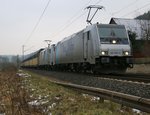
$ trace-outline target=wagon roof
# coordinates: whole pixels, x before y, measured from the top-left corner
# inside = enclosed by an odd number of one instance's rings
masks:
[[[42,48],[32,53],[25,55],[25,57],[23,61],[23,62],[33,58],[37,57],[39,53],[44,49]]]

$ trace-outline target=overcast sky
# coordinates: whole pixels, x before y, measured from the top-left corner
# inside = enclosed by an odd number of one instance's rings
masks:
[[[48,45],[43,40],[52,40],[52,43],[56,43],[61,40],[65,37],[70,35],[86,27],[87,23],[86,24],[87,10],[84,8],[90,5],[101,5],[105,7],[105,9],[99,11],[93,21],[93,23],[99,22],[102,23],[109,23],[111,17],[122,18],[133,18],[146,12],[150,9],[150,0],[50,0],[49,4],[46,10],[43,15],[42,14],[46,6],[49,0],[0,0],[0,55],[12,55],[22,54],[22,46],[25,45],[25,54],[27,54],[37,50],[43,47],[45,47]],[[42,16],[40,22],[39,20],[41,14]],[[35,24],[39,21],[38,25]]]

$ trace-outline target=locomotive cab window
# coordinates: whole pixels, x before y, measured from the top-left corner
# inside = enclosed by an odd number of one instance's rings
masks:
[[[118,26],[114,27],[113,26],[111,27],[98,27],[98,30],[100,38],[100,42],[103,44],[129,44],[128,40],[128,36],[127,36],[125,28],[121,27],[116,27]]]

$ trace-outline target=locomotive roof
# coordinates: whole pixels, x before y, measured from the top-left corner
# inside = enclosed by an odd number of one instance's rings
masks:
[[[117,27],[118,29],[118,27],[122,28],[126,27],[123,25],[109,24],[100,24],[96,23],[96,24],[89,25],[85,28],[67,37],[66,37],[57,43],[57,45],[60,44],[65,41],[70,39],[74,36],[82,32],[84,32],[88,31],[97,26],[102,27]]]
[[[83,32],[84,29],[71,35],[67,37],[66,37],[57,43],[58,44],[67,40],[71,38],[77,34],[80,34],[78,33]]]

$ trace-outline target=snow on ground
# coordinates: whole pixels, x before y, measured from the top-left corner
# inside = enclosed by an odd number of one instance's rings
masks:
[[[4,113],[0,113],[0,115],[7,115]]]
[[[20,77],[30,77],[32,76],[27,73],[18,73],[16,74]]]
[[[139,115],[141,115],[141,111],[137,109],[132,109],[133,111],[134,112],[138,114]]]

